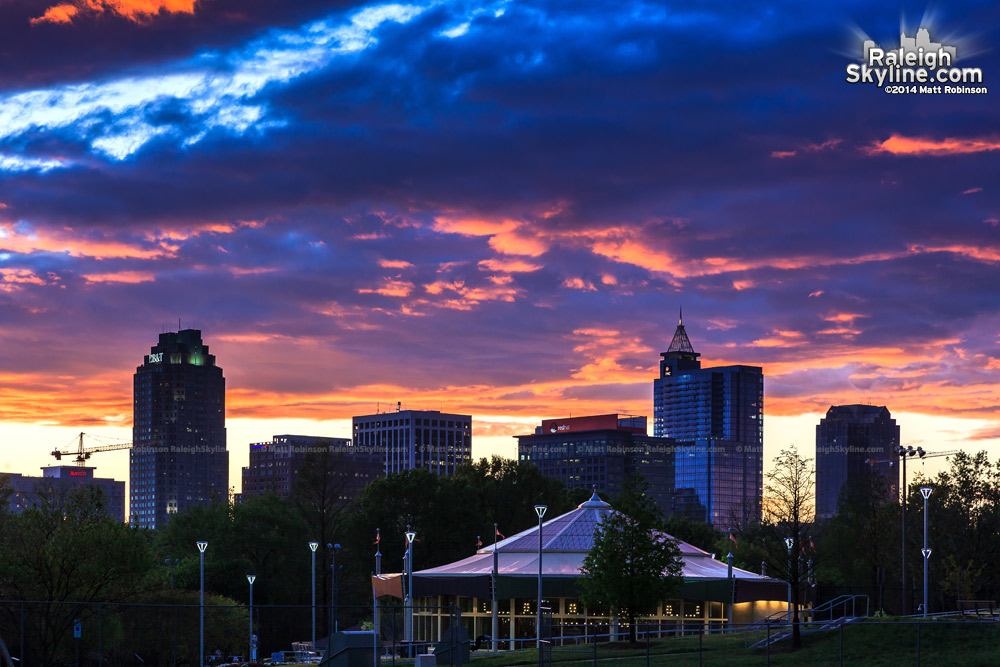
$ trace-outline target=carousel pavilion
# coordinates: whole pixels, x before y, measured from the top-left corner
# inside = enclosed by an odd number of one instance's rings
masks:
[[[472,638],[487,635],[499,641],[499,648],[520,648],[535,639],[538,570],[539,528],[535,526],[482,549],[469,557],[446,565],[413,572],[413,632],[415,641],[437,641],[449,625],[448,606],[455,603],[462,611],[462,621]],[[733,624],[750,623],[787,608],[787,584],[783,581],[768,578],[734,567],[730,578],[728,564],[714,559],[712,555],[678,539],[678,545],[683,561],[683,582],[673,599],[662,600],[655,615],[642,619],[644,629],[652,625],[664,630],[722,629],[729,619],[730,604]],[[543,605],[551,608],[555,636],[566,636],[622,632],[622,626],[604,610],[587,608],[579,599],[582,562],[594,544],[595,528],[609,512],[615,511],[596,494],[572,511],[542,523]],[[377,576],[373,582],[378,595],[403,596],[402,574]],[[496,620],[491,589],[495,588]]]

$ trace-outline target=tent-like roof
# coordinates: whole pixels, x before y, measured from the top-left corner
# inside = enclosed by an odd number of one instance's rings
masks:
[[[494,550],[497,563],[497,594],[500,599],[530,595],[538,575],[539,526],[533,527],[479,550],[473,556],[445,565],[414,572],[414,594],[419,596],[437,594],[488,597],[489,581],[493,572]],[[595,492],[591,499],[581,504],[574,510],[542,523],[542,564],[543,588],[551,595],[574,596],[578,594],[576,583],[584,560],[594,543],[594,534],[599,524],[612,510],[609,504],[601,500]],[[728,564],[713,559],[711,554],[683,541],[676,541],[684,561],[685,597],[729,600]],[[737,581],[737,601],[784,598],[784,582],[765,578],[751,572],[733,567],[733,576]],[[761,584],[766,584],[768,598],[756,594],[764,593]],[[706,590],[716,588],[721,592],[707,595]],[[721,585],[705,586],[710,582],[720,582]],[[740,588],[747,594],[739,595]]]

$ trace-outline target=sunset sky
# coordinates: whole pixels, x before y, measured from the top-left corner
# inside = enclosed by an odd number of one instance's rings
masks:
[[[652,380],[683,306],[687,334],[707,365],[742,363],[765,368],[765,458],[793,442],[811,456],[816,422],[832,403],[886,404],[901,424],[904,445],[999,452],[1000,410],[1000,4],[986,1],[952,2],[927,15],[924,4],[761,2],[717,3],[500,1],[386,3],[241,0],[0,0],[0,470],[35,474],[77,431],[130,438],[132,373],[164,329],[199,328],[226,375],[231,482],[238,490],[249,443],[283,433],[349,436],[349,417],[395,406],[472,413],[475,455],[515,454],[513,438],[542,418],[610,412],[652,413]],[[866,37],[890,48],[921,26],[958,51],[959,66],[982,68],[987,95],[891,95],[873,85],[847,84],[844,67],[859,60]],[[127,478],[126,453],[95,455],[99,475]]]

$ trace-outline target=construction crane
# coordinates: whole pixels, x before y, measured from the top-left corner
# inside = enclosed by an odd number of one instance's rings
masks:
[[[919,447],[915,448],[911,446],[905,447],[901,446],[897,446],[897,456],[903,459],[905,464],[905,457],[915,457],[919,460],[944,456],[945,457],[960,453],[963,450],[955,450],[928,452]],[[878,460],[867,459],[866,462],[870,465],[884,464],[887,463],[892,467],[897,459]]]
[[[132,442],[122,442],[91,447],[84,447],[84,436],[91,438],[96,437],[82,432],[74,439],[78,443],[76,449],[54,449],[50,454],[60,461],[63,456],[75,455],[75,463],[79,466],[84,466],[89,458],[94,453],[127,449],[131,448]]]

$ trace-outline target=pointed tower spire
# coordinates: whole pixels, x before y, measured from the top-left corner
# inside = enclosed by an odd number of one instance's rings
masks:
[[[679,315],[679,322],[674,335],[667,352],[670,353],[681,353],[694,354],[694,350],[686,333],[683,323],[682,309]]]
[[[682,307],[683,306],[679,307],[679,319],[678,326],[683,326],[683,318]]]

